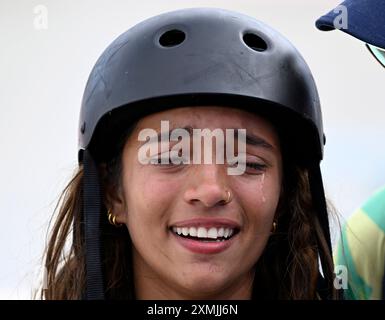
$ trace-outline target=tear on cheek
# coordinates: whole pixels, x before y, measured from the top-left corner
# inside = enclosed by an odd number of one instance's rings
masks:
[[[265,186],[265,174],[264,172],[261,176],[261,180],[259,186],[260,198],[262,202],[262,203],[266,203],[266,199],[264,190]]]
[[[260,180],[257,188],[258,192],[257,198],[259,203],[269,207],[276,207],[278,203],[279,199],[281,195],[281,189],[280,184],[276,183],[270,178],[273,178],[268,176],[264,173],[260,176]]]

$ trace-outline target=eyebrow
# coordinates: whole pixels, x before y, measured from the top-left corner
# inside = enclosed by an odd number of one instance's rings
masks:
[[[170,136],[172,131],[176,129],[182,129],[187,130],[190,135],[194,134],[193,133],[193,127],[189,126],[181,127],[176,126],[176,127],[171,128],[167,131],[163,132],[158,132],[158,134],[156,136],[157,142],[162,141],[162,133],[163,135],[163,139],[168,140],[170,140]],[[144,141],[139,145],[139,147],[145,144],[148,140]]]
[[[190,135],[190,137],[193,133],[193,127],[189,126],[181,127],[175,126],[177,127],[170,128],[170,130],[165,132],[163,132],[164,136],[165,139],[170,140],[170,136],[172,131],[178,129],[182,129],[188,131],[188,132]],[[160,141],[161,141],[162,135],[162,132],[159,132],[157,135],[157,140]]]
[[[258,147],[261,147],[272,150],[275,148],[272,145],[262,138],[256,135],[248,133],[246,133],[246,144],[247,144]],[[234,135],[237,140],[238,137],[238,130],[240,129],[234,129]]]
[[[273,151],[274,147],[264,139],[258,136],[253,134],[247,133],[246,136],[246,144],[257,147],[262,147]],[[194,127],[190,126],[181,127],[175,126],[175,127],[166,132],[160,132],[157,135],[157,141],[161,141],[162,139],[162,133],[166,136],[163,137],[168,140],[170,139],[170,135],[173,130],[178,129],[183,129],[188,131],[191,136],[193,132]],[[234,138],[238,140],[239,132],[240,128],[226,128],[234,130]],[[145,142],[141,143],[144,144]]]

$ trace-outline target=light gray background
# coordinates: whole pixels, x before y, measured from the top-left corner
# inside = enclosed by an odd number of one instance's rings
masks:
[[[375,190],[385,183],[384,120],[385,116],[384,95],[385,71],[370,56],[361,42],[340,32],[320,33],[313,25],[317,17],[339,4],[339,0],[266,0],[232,1],[226,0],[206,1],[200,0],[148,1],[93,1],[89,0],[75,1],[28,1],[0,0],[0,188],[1,229],[0,234],[0,299],[30,299],[33,286],[38,285],[38,272],[45,243],[48,221],[60,193],[77,165],[77,124],[82,93],[89,73],[97,58],[109,43],[121,33],[143,19],[167,11],[188,7],[219,7],[236,10],[255,17],[271,25],[289,38],[298,48],[310,66],[317,82],[322,103],[327,144],[325,150],[325,159],[322,166],[327,194],[341,216],[342,222]],[[48,9],[48,30],[37,30],[34,26],[34,7],[42,4]]]

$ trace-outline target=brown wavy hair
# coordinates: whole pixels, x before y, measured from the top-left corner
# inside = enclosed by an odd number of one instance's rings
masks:
[[[324,274],[331,284],[334,278],[332,258],[328,249],[326,240],[313,204],[309,183],[308,170],[295,164],[283,149],[284,171],[283,192],[279,202],[276,217],[278,223],[276,232],[271,236],[263,253],[256,263],[252,299],[319,299],[320,295],[317,289],[319,278],[319,256],[324,257]],[[55,211],[58,215],[52,229],[45,256],[46,283],[41,292],[41,299],[81,299],[85,291],[85,263],[84,240],[82,236],[81,219],[83,207],[82,199],[83,167],[80,165],[77,171],[62,193]],[[108,299],[135,299],[131,252],[131,239],[126,228],[115,228],[105,221],[103,229],[103,266],[106,291],[104,296]],[[122,161],[121,155],[127,133],[120,142],[117,155],[110,161],[99,164],[102,189],[108,185],[119,188],[121,184]],[[335,288],[329,298],[334,299],[338,297]],[[106,208],[102,207],[102,215],[107,217]]]

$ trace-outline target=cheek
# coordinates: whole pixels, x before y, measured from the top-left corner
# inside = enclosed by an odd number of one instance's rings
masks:
[[[271,173],[266,173],[261,176],[261,180],[258,189],[259,197],[256,198],[259,199],[261,207],[265,209],[266,211],[275,213],[278,203],[280,195],[281,189],[281,180],[279,176],[275,173],[269,174]]]
[[[139,235],[148,239],[147,234],[155,235],[164,230],[162,226],[166,227],[167,223],[167,213],[172,205],[177,193],[178,187],[177,183],[154,176],[146,167],[135,171],[125,182],[125,197],[127,209],[127,224],[131,235]]]
[[[240,193],[245,213],[246,211],[246,217],[255,228],[262,229],[270,228],[270,227],[275,215],[281,191],[281,185],[279,176],[272,173],[265,173],[250,183],[238,189]]]

